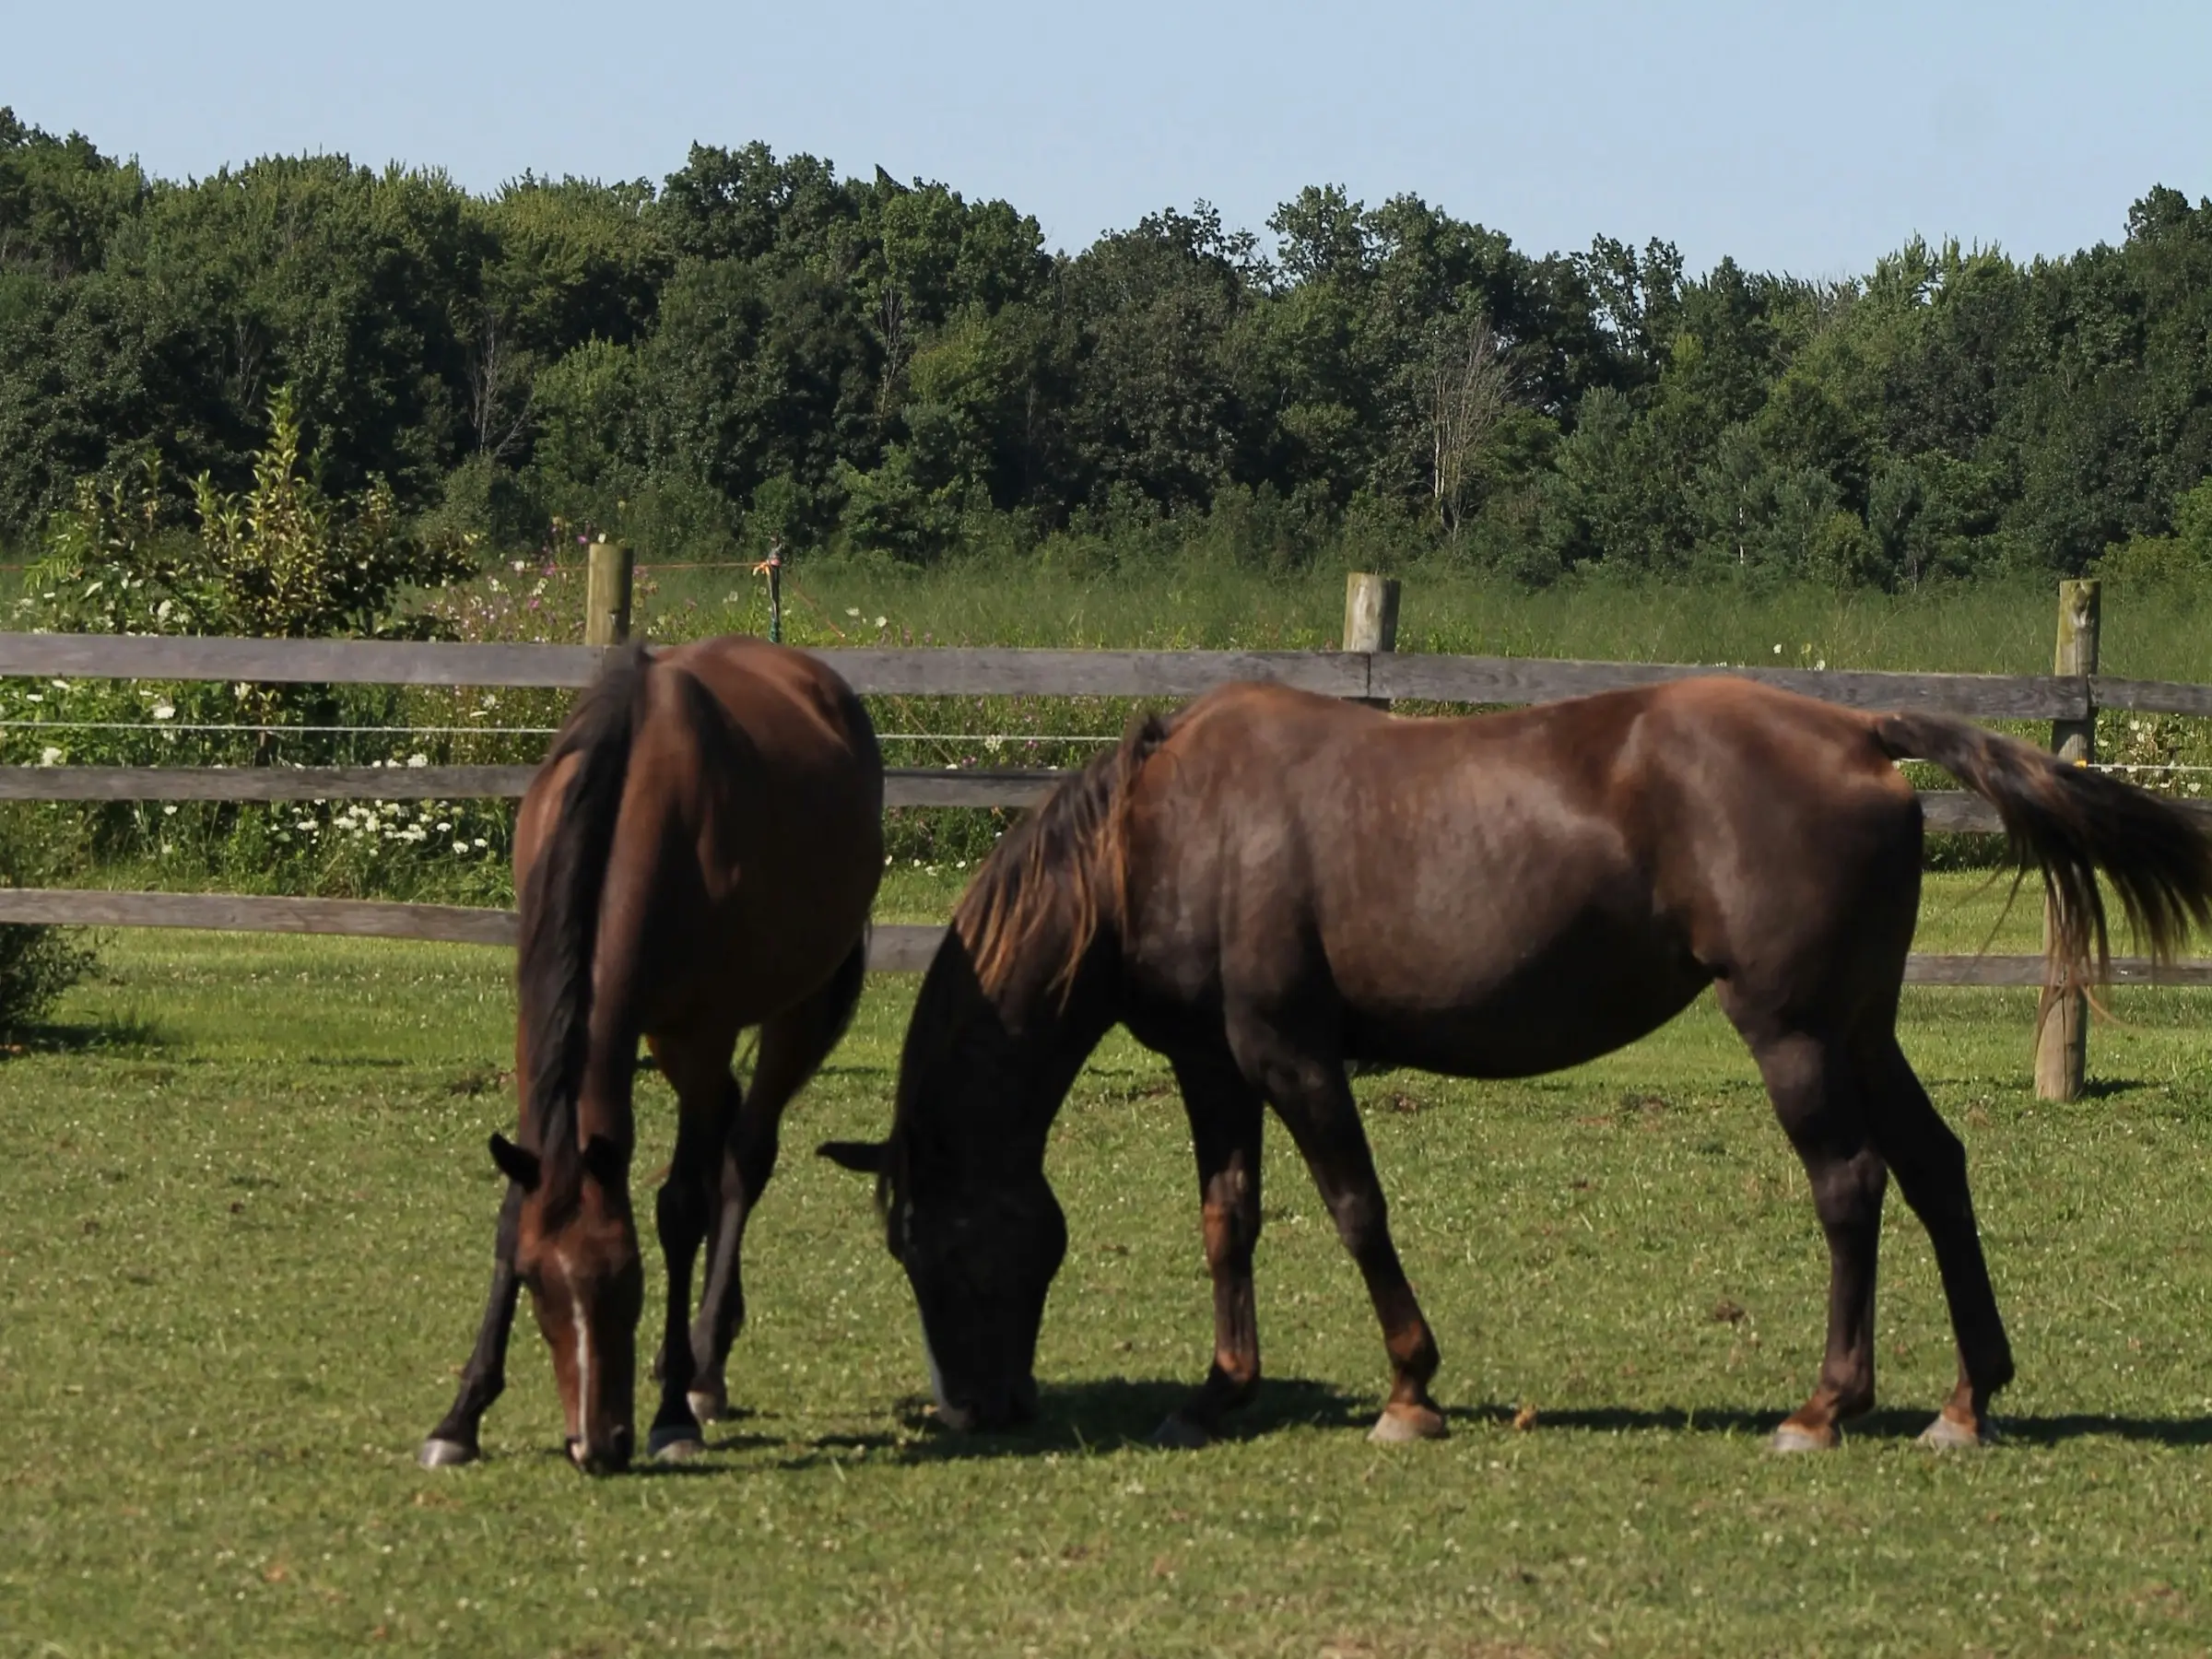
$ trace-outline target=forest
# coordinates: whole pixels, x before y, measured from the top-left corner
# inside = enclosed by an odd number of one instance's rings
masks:
[[[2212,564],[2212,203],[2159,185],[2125,210],[2124,240],[2053,259],[1911,238],[1858,278],[1817,281],[1721,262],[1697,276],[1665,241],[1538,254],[1409,194],[1370,206],[1330,184],[1304,188],[1254,232],[1198,203],[1059,253],[1018,206],[768,148],[699,146],[660,182],[523,177],[479,196],[435,171],[362,168],[339,156],[272,157],[181,182],[0,112],[0,544],[31,548],[90,481],[148,470],[177,512],[251,484],[278,405],[318,488],[338,496],[376,490],[418,535],[489,550],[538,546],[554,522],[617,533],[660,559],[841,550],[923,566],[970,552],[1046,557],[1071,546],[1178,551],[1200,537],[1263,568],[1290,567],[1347,541],[1375,557],[1441,557],[1535,585],[1594,571],[1686,579],[1729,570],[1898,591],[1942,581],[2115,570],[2184,577]]]

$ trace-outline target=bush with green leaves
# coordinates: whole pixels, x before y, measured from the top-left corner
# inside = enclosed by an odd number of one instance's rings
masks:
[[[375,477],[357,498],[333,499],[301,465],[302,428],[289,387],[278,389],[269,406],[270,436],[253,464],[253,486],[241,494],[225,493],[204,473],[194,483],[197,529],[179,527],[162,484],[159,453],[146,453],[134,472],[107,481],[80,480],[72,508],[55,516],[18,609],[32,625],[67,631],[227,635],[285,638],[419,638],[425,618],[403,609],[402,599],[411,588],[441,585],[474,572],[474,542],[464,535],[427,542],[410,531],[387,482]]]
[[[191,514],[181,512],[157,453],[145,453],[117,476],[79,481],[71,508],[54,516],[15,608],[14,626],[58,631],[294,638],[423,638],[449,630],[441,614],[418,596],[475,573],[476,543],[467,535],[421,536],[411,527],[380,478],[351,496],[333,495],[319,483],[292,394],[281,388],[270,401],[269,430],[247,491],[227,494],[204,475],[194,482]],[[408,735],[407,693],[401,688],[67,680],[0,682],[0,759],[22,764],[211,765],[424,761]],[[162,886],[194,877],[350,890],[482,888],[487,878],[438,866],[433,875],[397,868],[412,856],[425,865],[441,810],[429,813],[422,835],[348,835],[321,808],[306,815],[335,832],[298,829],[302,813],[245,805],[116,803],[50,808],[22,829],[60,866],[78,870],[146,861],[160,870]],[[466,860],[498,863],[505,843],[503,809],[493,808],[465,840]]]
[[[38,1023],[58,996],[96,967],[96,955],[81,932],[41,925],[0,924],[0,1035],[13,1036]],[[40,842],[28,815],[39,809],[25,803],[0,813],[0,887],[35,886],[47,877],[51,854]]]

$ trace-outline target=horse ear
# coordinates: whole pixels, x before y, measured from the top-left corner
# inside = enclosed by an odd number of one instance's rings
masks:
[[[618,1185],[627,1174],[629,1157],[615,1142],[605,1136],[594,1135],[589,1138],[582,1151],[581,1159],[583,1170],[604,1187]]]
[[[515,1145],[495,1132],[489,1138],[490,1156],[496,1166],[525,1192],[535,1191],[541,1178],[540,1160],[536,1155]]]
[[[854,1172],[881,1176],[888,1165],[888,1142],[830,1141],[818,1147],[818,1155]]]

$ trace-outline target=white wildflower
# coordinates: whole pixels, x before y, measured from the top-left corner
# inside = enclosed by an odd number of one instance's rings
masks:
[[[175,815],[179,809],[174,803],[164,806],[163,812],[164,817]]]
[[[157,703],[151,711],[154,720],[166,721],[173,718],[176,712],[174,706],[165,700]]]
[[[850,618],[858,618],[861,613],[859,607],[850,606],[845,609],[845,614]]]
[[[406,759],[406,767],[411,768],[421,768],[429,766],[429,759],[426,754],[417,752],[409,755]]]
[[[60,763],[63,759],[64,751],[58,747],[48,746],[41,750],[39,764],[42,766],[52,766]]]

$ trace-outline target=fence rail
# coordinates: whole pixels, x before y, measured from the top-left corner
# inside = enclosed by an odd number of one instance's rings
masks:
[[[865,695],[1189,697],[1234,680],[1268,680],[1339,697],[1512,706],[1714,673],[1747,678],[1851,706],[1930,710],[1976,718],[2080,720],[2094,707],[2212,715],[2212,687],[2081,676],[2022,676],[1808,670],[1679,664],[1635,664],[1371,652],[1087,651],[942,648],[910,650],[827,649],[813,652]],[[0,676],[167,680],[571,688],[589,684],[605,652],[596,646],[0,633]]]
[[[332,800],[441,800],[520,798],[538,769],[534,765],[404,767],[0,767],[0,801],[168,801],[300,802]],[[1054,770],[986,771],[893,768],[886,770],[886,805],[900,806],[1028,807],[1041,800],[1067,772]]]

